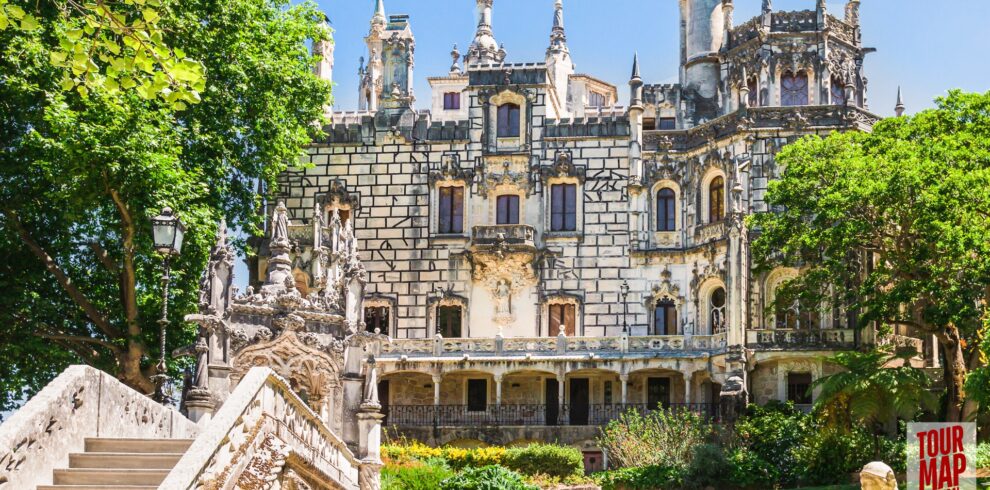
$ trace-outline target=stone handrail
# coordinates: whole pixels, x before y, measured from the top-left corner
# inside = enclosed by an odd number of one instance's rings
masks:
[[[922,339],[896,334],[891,334],[878,339],[878,345],[884,346],[891,345],[896,348],[911,347],[915,350],[918,355],[923,355],[924,342]]]
[[[393,339],[382,347],[381,356],[383,360],[417,357],[458,357],[464,355],[521,357],[534,355],[544,357],[583,355],[602,355],[652,353],[659,351],[719,351],[726,347],[725,333],[713,335],[673,336],[570,337],[563,335],[552,337],[504,337],[499,336],[482,338],[444,338],[439,335],[433,338],[403,339]]]
[[[261,484],[276,477],[288,457],[297,458],[307,467],[307,471],[318,471],[344,489],[357,489],[360,462],[346,446],[290,388],[286,381],[269,368],[255,367],[248,372],[209,423],[208,428],[196,439],[164,481],[160,488],[176,489],[231,488],[236,478],[238,487],[262,488]],[[263,452],[256,467],[251,461],[243,461]]]
[[[695,228],[695,239],[698,244],[725,238],[727,235],[727,229],[725,220],[715,222],[702,225]]]
[[[747,343],[750,347],[765,348],[812,348],[853,347],[855,342],[855,330],[851,329],[765,329],[761,330],[747,330]]]
[[[527,225],[516,224],[516,225],[481,225],[472,227],[472,242],[477,245],[488,245],[497,243],[502,239],[506,245],[533,245],[536,237],[536,231],[534,227]]]
[[[74,365],[65,370],[0,426],[0,489],[7,490],[34,488],[39,485],[52,485],[53,469],[68,467],[68,453],[83,452],[85,439],[94,437],[115,438],[194,438],[199,430],[198,426],[173,409],[163,406],[120,382],[113,376],[88,366]]]

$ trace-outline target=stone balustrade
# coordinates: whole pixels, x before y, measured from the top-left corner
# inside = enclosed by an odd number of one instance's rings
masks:
[[[491,338],[444,338],[439,335],[433,338],[405,339],[393,339],[382,347],[381,356],[383,360],[421,357],[458,357],[462,356],[483,357],[538,357],[551,359],[555,357],[591,356],[614,357],[644,355],[653,356],[657,353],[702,352],[715,353],[724,351],[726,344],[725,334],[692,336],[686,335],[662,336],[582,337],[569,337],[562,334],[556,337],[504,337],[498,336]]]
[[[339,488],[359,489],[359,474],[364,463],[356,458],[347,447],[291,389],[287,383],[269,368],[254,367],[247,373],[210,422],[205,431],[196,439],[159,488],[180,489],[203,488],[227,488],[236,483],[239,487],[262,488],[278,473],[288,457],[301,459],[309,470],[320,473]]]
[[[502,243],[508,246],[517,245],[522,245],[531,247],[535,246],[536,234],[535,228],[529,225],[488,225],[484,226],[474,226],[472,230],[472,245],[494,245]]]
[[[726,220],[716,222],[707,224],[700,226],[695,229],[695,240],[697,244],[706,243],[710,241],[719,240],[725,238],[727,234]]]
[[[0,489],[23,489],[52,484],[53,469],[66,466],[69,454],[83,451],[86,438],[148,438],[159,439],[196,437],[201,428],[170,407],[156,403],[150,398],[128,387],[111,375],[88,366],[76,365],[66,369],[0,426]]]
[[[751,348],[764,349],[784,349],[795,350],[848,348],[855,347],[856,343],[855,330],[851,329],[763,329],[763,330],[747,330],[747,346]]]

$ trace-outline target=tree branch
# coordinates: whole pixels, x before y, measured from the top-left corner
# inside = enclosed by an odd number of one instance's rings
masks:
[[[140,327],[137,321],[139,315],[136,296],[136,274],[134,264],[134,241],[135,233],[133,220],[127,207],[119,193],[109,185],[106,174],[104,179],[108,193],[113,200],[121,219],[123,242],[123,269],[121,275],[121,296],[124,306],[128,332],[133,338],[141,334]]]
[[[89,242],[88,245],[101,263],[108,271],[117,276],[120,276],[120,268],[110,257],[108,252],[97,242]]]
[[[89,319],[102,331],[110,337],[121,337],[122,333],[113,327],[107,317],[100,312],[76,286],[70,277],[59,267],[55,261],[33,238],[23,225],[16,213],[11,210],[3,210],[2,213],[13,226],[21,240],[28,248],[43,264],[48,271],[52,274],[74,302],[81,308]]]
[[[103,340],[90,337],[70,335],[60,334],[50,334],[38,332],[35,332],[35,335],[46,339],[76,342],[99,345],[108,349],[114,352],[119,352],[119,347],[109,342]]]

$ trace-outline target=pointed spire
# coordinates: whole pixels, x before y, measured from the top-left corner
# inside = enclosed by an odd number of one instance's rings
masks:
[[[762,3],[762,10],[764,13],[768,13],[772,11],[773,9],[772,4],[772,0],[763,0]]]
[[[567,49],[564,25],[563,0],[556,0],[552,30],[550,38],[550,51],[566,51]]]
[[[638,58],[638,52],[634,52],[634,56],[631,79],[636,80],[640,80],[640,72]]]
[[[379,22],[385,24],[387,21],[386,15],[385,15],[384,0],[376,0],[376,4],[374,13],[372,19],[372,24]]]
[[[493,35],[492,26],[492,13],[494,0],[476,0],[478,22],[475,37],[469,49],[466,59],[466,64],[490,64],[501,63],[505,57],[503,53],[499,51],[499,46]]]
[[[630,88],[630,109],[635,108],[642,110],[642,102],[643,82],[640,76],[638,57],[638,51],[634,56],[631,78],[629,82]]]
[[[906,109],[906,107],[903,100],[901,87],[899,85],[897,93],[897,98],[895,108],[895,115],[898,117],[902,117]]]

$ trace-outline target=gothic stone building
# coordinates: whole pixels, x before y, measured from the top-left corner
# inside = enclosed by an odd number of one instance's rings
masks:
[[[733,0],[680,0],[680,82],[675,84],[645,84],[633,57],[628,107],[617,106],[616,85],[575,71],[566,38],[562,0],[553,5],[549,42],[543,62],[512,63],[494,37],[493,0],[477,0],[477,33],[464,54],[454,47],[450,72],[430,78],[430,101],[417,104],[413,86],[415,41],[408,15],[386,15],[382,0],[375,4],[360,70],[360,111],[335,113],[325,137],[308,147],[307,168],[284,173],[280,193],[290,213],[294,280],[303,293],[321,287],[312,279],[320,265],[309,231],[339,219],[353,225],[367,271],[363,328],[390,336],[378,360],[382,375],[379,392],[389,426],[432,444],[468,444],[555,440],[584,448],[590,466],[602,464],[594,443],[595,427],[628,408],[647,410],[662,404],[727,417],[744,401],[790,400],[801,406],[813,402],[809,383],[830,371],[821,356],[876,341],[872,329],[859,329],[845,313],[798,306],[769,314],[776,287],[799,272],[790,268],[758,273],[751,265],[746,215],[768,211],[764,199],[768,181],[782,173],[773,156],[785,145],[804,135],[867,129],[879,118],[869,112],[864,59],[872,50],[861,44],[858,0],[849,0],[837,14],[821,0],[808,11],[777,12],[764,0],[762,14],[739,24],[733,21]],[[332,44],[315,46],[324,59],[316,71],[328,79],[333,68]],[[898,341],[922,345],[921,340],[898,336]],[[264,257],[253,268],[266,270]]]

